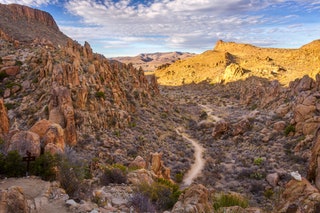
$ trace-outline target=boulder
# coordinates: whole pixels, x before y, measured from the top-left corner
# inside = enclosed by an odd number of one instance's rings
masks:
[[[286,184],[285,189],[281,196],[280,200],[280,204],[277,206],[273,212],[320,212],[320,194],[318,190],[310,184],[311,183],[304,178],[303,177],[301,181],[293,180],[290,181]]]
[[[190,213],[207,212],[211,212],[213,211],[211,202],[209,200],[210,196],[208,190],[202,185],[200,184],[196,185],[197,184],[193,185],[181,194],[178,201],[174,206],[171,212],[174,213]]]
[[[0,213],[29,213],[29,209],[27,201],[24,195],[23,190],[21,187],[16,186],[12,186],[6,190],[0,190]]]
[[[51,143],[55,145],[55,146],[50,145],[50,150],[54,152],[53,147],[57,148],[56,152],[57,151],[61,151],[63,152],[65,148],[65,139],[64,131],[60,125],[48,120],[40,120],[35,124],[31,127],[29,131],[33,132],[39,135],[43,147],[47,146]]]
[[[284,130],[286,126],[286,122],[284,121],[280,121],[275,123],[274,122],[273,129],[279,132],[283,131]]]
[[[233,124],[233,128],[232,132],[234,136],[245,133],[245,132],[249,130],[251,126],[250,121],[247,119],[243,119],[241,120],[237,123],[234,126]]]
[[[271,186],[276,187],[278,183],[280,178],[278,173],[271,173],[273,174],[268,174],[266,177],[267,182],[271,185]]]
[[[8,75],[10,76],[14,76],[18,74],[19,74],[20,68],[19,66],[10,66],[6,67],[3,67],[0,71],[0,72],[4,72]]]
[[[146,167],[146,162],[141,156],[137,156],[134,160],[134,161],[131,162],[129,166],[129,168],[137,168],[142,169]]]
[[[229,127],[229,123],[223,120],[219,120],[221,121],[216,122],[215,127],[213,129],[212,136],[215,138],[220,136],[226,132],[227,130],[228,132]]]
[[[40,146],[40,139],[39,135],[33,132],[27,131],[19,131],[11,137],[8,147],[7,152],[16,150],[21,156],[25,156],[27,152],[27,151],[31,153],[32,156],[40,156],[41,147]]]
[[[155,175],[151,172],[144,169],[138,169],[140,170],[135,170],[131,172],[129,172],[127,176],[128,182],[134,185],[138,185],[145,184],[152,185],[152,184],[154,181]]]

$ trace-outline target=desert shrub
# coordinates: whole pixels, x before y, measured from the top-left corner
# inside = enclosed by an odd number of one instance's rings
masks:
[[[109,185],[110,183],[114,183],[119,184],[128,182],[127,181],[127,168],[121,165],[115,165],[111,168],[107,168],[105,169],[103,174],[100,179],[101,184],[104,185]]]
[[[0,72],[0,79],[1,81],[5,78],[9,76],[6,72]]]
[[[105,93],[101,91],[99,91],[95,93],[95,97],[100,98],[106,99],[105,98]]]
[[[0,175],[5,173],[4,172],[5,166],[4,168],[5,162],[5,155],[4,154],[0,152]]]
[[[7,110],[10,110],[15,108],[16,107],[15,104],[11,103],[5,103],[5,106]]]
[[[177,183],[181,183],[183,180],[183,178],[184,174],[180,172],[175,175],[175,180]]]
[[[18,60],[16,60],[15,63],[16,66],[22,66],[23,64],[23,62]]]
[[[44,153],[44,154],[38,157],[32,165],[31,168],[31,174],[38,176],[47,181],[52,181],[56,179],[56,173],[57,175],[56,168],[57,164],[58,164],[57,160],[57,156],[50,153]]]
[[[294,126],[290,124],[290,125],[287,126],[284,131],[284,133],[287,137],[292,131],[294,134],[295,130],[295,126]]]
[[[257,158],[255,158],[253,162],[254,164],[255,165],[260,166],[263,162],[264,161],[263,158],[259,157]]]
[[[267,189],[264,191],[264,195],[267,199],[271,199],[274,194],[274,191],[271,189]]]
[[[135,192],[130,200],[130,203],[133,205],[137,212],[148,212],[152,213],[156,212],[156,210],[150,199],[145,195],[141,193],[137,192],[136,193]]]
[[[216,197],[215,198],[213,204],[214,209],[217,210],[223,207],[238,206],[244,208],[248,207],[248,200],[241,196],[237,194],[229,194],[223,193],[221,194],[220,194]]]
[[[26,166],[22,160],[22,158],[17,151],[10,151],[5,158],[5,162],[3,166],[4,168],[4,175],[8,176],[9,177],[20,177],[24,175],[26,170]]]
[[[87,171],[86,172],[87,165],[84,161],[79,159],[75,154],[73,150],[69,148],[66,148],[65,154],[58,156],[57,161],[58,174],[57,178],[61,185],[66,191],[68,195],[72,197],[77,197],[78,193],[81,188],[82,181],[86,178],[86,175]]]
[[[167,180],[163,179],[159,179],[151,185],[145,184],[140,185],[137,190],[139,190],[136,192],[138,192],[149,198],[156,207],[157,209],[162,210],[166,210],[172,208],[173,206],[177,201],[181,193],[181,192],[178,185],[174,184]]]

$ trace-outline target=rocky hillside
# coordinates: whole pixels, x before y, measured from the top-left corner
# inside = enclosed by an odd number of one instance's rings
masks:
[[[296,78],[300,78],[307,74],[313,77],[320,71],[318,65],[320,61],[319,52],[320,41],[316,40],[298,49],[289,49],[263,48],[257,47],[247,44],[240,44],[232,42],[228,42],[218,41],[214,49],[188,59],[177,62],[168,67],[163,68],[156,70],[156,75],[160,84],[167,85],[177,85],[188,84],[194,82],[196,83],[204,81],[213,83],[228,82],[244,79],[250,76],[254,76],[266,78],[270,80],[279,80],[282,84],[287,85]]]
[[[33,42],[40,43],[40,42],[48,45],[65,45],[67,41],[67,36],[62,33],[59,29],[55,21],[49,13],[35,9],[25,6],[14,4],[10,4],[8,5],[0,3],[0,33],[1,37],[17,42],[22,42],[29,43]]]
[[[195,55],[196,54],[184,52],[168,52],[166,53],[151,53],[139,54],[138,56],[130,57],[118,57],[112,58],[112,60],[116,60],[126,64],[131,63],[132,63],[135,68],[139,69],[140,67],[145,71],[153,71],[162,66],[164,67],[177,61],[191,57]]]

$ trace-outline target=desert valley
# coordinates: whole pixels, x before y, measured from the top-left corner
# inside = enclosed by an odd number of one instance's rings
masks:
[[[193,213],[200,212],[257,213],[272,212],[277,213],[320,212],[320,130],[320,40],[315,40],[296,49],[264,48],[241,43],[218,41],[211,50],[198,54],[180,52],[144,54],[134,57],[120,57],[109,59],[98,53],[94,53],[89,43],[80,44],[62,33],[49,13],[25,6],[13,4],[9,5],[0,4],[0,213],[35,212],[140,212]]]

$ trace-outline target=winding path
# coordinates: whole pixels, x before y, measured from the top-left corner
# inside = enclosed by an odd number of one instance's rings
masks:
[[[203,168],[204,168],[206,160],[203,158],[203,154],[205,150],[199,143],[198,141],[192,138],[186,133],[184,131],[183,127],[178,127],[176,130],[177,134],[181,136],[193,145],[194,147],[195,152],[194,153],[195,161],[191,166],[190,170],[184,175],[183,184],[183,186],[188,186],[192,184],[193,180],[201,174]],[[213,110],[209,107],[208,106],[199,104],[199,105],[208,115],[208,116],[207,120],[215,122],[222,120],[223,119],[214,115],[213,114]]]
[[[181,135],[184,138],[191,143],[194,147],[195,151],[194,153],[195,161],[192,165],[189,171],[184,175],[183,184],[185,186],[190,186],[194,179],[200,175],[202,170],[203,169],[205,164],[205,160],[203,157],[204,148],[195,140],[190,137],[185,133],[183,132],[183,128],[180,127],[176,129],[177,134]]]

